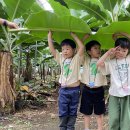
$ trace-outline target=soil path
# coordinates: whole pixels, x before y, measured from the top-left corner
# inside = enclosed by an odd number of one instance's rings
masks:
[[[58,112],[57,105],[57,101],[53,102],[49,102],[47,106],[47,107],[42,108],[38,110],[26,109],[23,110],[19,112],[17,112],[13,115],[11,115],[5,116],[0,118],[0,130],[59,130],[58,125],[58,119],[57,110]],[[76,124],[76,130],[84,130],[83,120],[83,116],[79,113],[78,112],[78,116]],[[91,126],[91,130],[96,130],[97,128],[97,126],[95,116],[92,116]],[[105,116],[104,123],[104,130],[108,130],[108,118],[109,117]]]

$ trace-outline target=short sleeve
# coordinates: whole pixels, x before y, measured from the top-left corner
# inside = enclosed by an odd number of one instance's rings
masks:
[[[74,58],[78,60],[76,61],[78,61],[80,65],[83,65],[84,61],[84,57],[85,59],[84,55],[82,56],[81,57],[78,53],[76,54],[75,54]]]
[[[81,60],[81,65],[84,65],[84,63],[90,61],[90,58],[86,52],[82,57]]]

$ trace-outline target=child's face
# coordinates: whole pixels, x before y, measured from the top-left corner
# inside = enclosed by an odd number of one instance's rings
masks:
[[[69,58],[73,57],[75,51],[76,50],[71,47],[72,46],[67,45],[63,45],[65,46],[62,46],[62,53],[64,58],[67,59],[65,58]]]
[[[99,58],[101,55],[101,50],[99,45],[95,45],[90,48],[92,49],[88,51],[88,52],[92,59],[93,58]]]
[[[126,48],[122,48],[119,46],[116,51],[115,53],[115,57],[118,59],[121,59],[126,57],[128,53],[128,49]]]

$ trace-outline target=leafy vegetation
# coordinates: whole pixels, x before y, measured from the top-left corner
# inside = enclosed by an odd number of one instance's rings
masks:
[[[0,0],[0,17],[8,19],[8,20],[16,22],[21,27],[18,29],[8,29],[2,26],[1,25],[0,32],[1,37],[0,40],[0,49],[5,51],[9,53],[11,58],[13,58],[13,63],[9,64],[14,67],[14,73],[16,77],[17,89],[19,90],[21,85],[25,84],[25,78],[32,87],[36,85],[37,76],[46,83],[47,80],[52,86],[56,86],[54,82],[52,83],[53,78],[55,81],[59,72],[59,67],[52,58],[48,49],[47,44],[47,34],[50,29],[54,32],[54,39],[55,39],[54,43],[57,49],[61,49],[59,45],[61,41],[66,38],[70,38],[70,32],[74,32],[81,38],[87,33],[91,34],[90,38],[85,41],[85,43],[93,39],[98,41],[102,44],[102,48],[105,49],[112,47],[114,42],[112,38],[112,34],[118,32],[125,32],[130,33],[130,23],[129,19],[130,15],[130,3],[126,0],[65,0],[46,0],[52,8],[51,10],[46,10],[45,7],[40,4],[40,0]],[[29,83],[33,80],[33,84]],[[2,85],[0,87],[2,90]],[[48,77],[50,78],[48,81]],[[55,71],[58,70],[58,72]],[[51,75],[51,77],[48,76]]]

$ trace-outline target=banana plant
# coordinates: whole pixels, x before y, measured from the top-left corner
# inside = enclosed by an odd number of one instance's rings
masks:
[[[87,13],[92,15],[91,16],[96,18],[98,20],[104,21],[108,26],[111,22],[118,21],[118,18],[123,12],[126,7],[125,6],[125,0],[81,0],[83,1],[79,0],[64,0],[64,1],[67,5],[69,9],[82,10],[83,10]]]
[[[13,48],[18,38],[17,34],[11,33],[6,28],[2,26],[2,28],[4,36],[2,37],[1,38],[0,42],[3,47],[4,47],[0,53],[1,58],[0,67],[0,79],[1,81],[0,90],[2,93],[0,94],[1,100],[0,99],[0,104],[2,104],[2,107],[0,112],[6,110],[7,113],[11,111],[15,111],[15,98],[16,100],[15,86],[13,76],[13,70],[12,65],[13,67],[12,54],[12,46]],[[10,0],[1,0],[0,3],[2,6],[4,10],[0,12],[1,16],[2,16],[5,14],[7,14],[7,17],[1,17],[3,18],[8,18],[8,20],[12,21],[17,18],[22,17],[22,18],[26,18],[29,16],[25,13],[28,12],[30,12],[29,7],[31,7],[35,1],[33,0],[28,0],[27,4],[25,0],[16,0],[18,1]]]
[[[12,1],[14,0],[3,0],[5,1],[0,1],[0,3],[4,9],[4,11],[0,13],[0,14],[4,14],[6,13],[8,17],[8,20],[13,21],[14,19],[19,18],[22,16],[24,18],[26,17],[27,19],[26,14],[28,12],[30,12],[29,8],[34,4],[35,0],[30,0],[27,2],[24,0]],[[13,48],[16,41],[16,40],[20,39],[17,37],[19,36],[13,33],[10,33],[7,29],[2,26],[2,29],[4,33],[5,38],[3,41],[1,38],[1,43],[4,47],[4,50],[8,51],[12,53],[12,48]],[[4,16],[3,18],[5,18]],[[6,18],[7,20],[7,17]]]
[[[7,7],[10,7],[5,11],[10,15],[10,19],[17,17],[22,17],[25,21],[23,25],[23,27],[27,27],[28,28],[23,31],[28,31],[31,35],[40,39],[46,39],[48,30],[52,30],[54,33],[54,39],[58,42],[59,42],[65,38],[71,38],[69,34],[70,31],[76,32],[82,39],[82,36],[86,33],[91,33],[91,30],[97,32],[97,30],[103,27],[107,27],[107,26],[111,25],[111,23],[119,21],[123,21],[127,18],[128,20],[129,16],[129,6],[126,10],[125,1],[123,0],[72,0],[48,0],[49,3],[53,9],[53,12],[47,11],[43,8],[37,4],[36,0],[30,1],[26,1],[25,10],[23,6],[21,8],[21,4],[23,5],[25,4],[25,0],[14,1],[12,0],[5,0]],[[101,39],[105,36],[99,34],[99,35]],[[20,8],[20,12],[19,14],[18,8]],[[26,5],[28,5],[28,9],[27,10]],[[17,4],[17,8],[14,8],[16,6]],[[107,47],[105,43],[104,48],[105,46]],[[115,32],[117,31],[115,28]],[[22,30],[18,30],[16,31],[20,31]],[[26,14],[29,13],[29,15]],[[14,9],[13,11],[12,8]],[[15,12],[14,14],[12,13]],[[14,31],[16,30],[11,30]],[[93,36],[96,37],[98,36]]]
[[[31,29],[31,34],[35,35],[40,36],[43,38],[47,36],[47,31],[50,30],[54,31],[54,39],[58,42],[66,38],[71,38],[69,32],[75,32],[81,36],[81,37],[86,33],[91,33],[91,31],[89,27],[84,21],[79,19],[72,16],[66,16],[60,17],[57,15],[53,13],[47,11],[43,11],[35,14],[33,14],[29,17],[27,23],[26,21],[26,26]],[[31,22],[35,20],[35,19],[37,19],[37,21],[35,22]]]
[[[129,26],[129,22],[130,12],[129,14],[130,8],[129,3],[127,3],[127,7],[124,0],[81,0],[64,0],[67,6],[64,7],[66,7],[70,10],[81,11],[83,11],[87,14],[83,16],[85,17],[81,17],[81,15],[77,16],[84,20],[85,20],[90,27],[92,31],[96,31],[96,33],[95,35],[91,35],[91,37],[87,40],[85,41],[87,42],[93,39],[99,41],[102,45],[102,47],[106,49],[114,46],[114,41],[112,38],[112,34],[118,32],[125,32],[130,33],[128,28]],[[54,1],[58,1],[58,2],[60,1],[56,0]],[[91,17],[88,16],[91,15]],[[50,3],[51,5],[51,2]]]
[[[27,31],[32,35],[35,37],[39,37],[41,40],[41,38],[46,39],[48,31],[49,30],[51,30],[55,32],[54,35],[55,40],[58,42],[66,38],[71,38],[69,32],[74,32],[79,33],[81,37],[86,33],[91,33],[91,31],[89,27],[84,21],[79,18],[76,18],[70,15],[70,11],[64,7],[57,3],[52,1],[55,12],[46,11],[37,4],[36,5],[36,0],[35,1],[35,6],[34,3],[28,16],[29,17],[24,17],[27,15],[23,15],[24,20],[25,18],[25,22],[23,26],[24,27],[28,29],[18,30],[10,30],[13,31]],[[8,9],[9,11],[12,7],[13,9],[13,5],[11,5],[10,9]],[[64,12],[63,14],[62,12],[63,10]],[[7,2],[6,4],[8,4]],[[61,14],[60,12],[61,11]]]
[[[109,22],[108,17],[109,19],[108,15],[109,15],[105,9],[103,7],[100,1],[98,0],[81,0],[83,1],[79,0],[64,0],[64,1],[67,5],[68,9],[72,10],[73,8],[73,12],[71,11],[72,16],[75,9],[76,12],[77,10],[80,11],[84,12],[85,14],[82,18],[80,14],[80,18],[84,20],[85,20],[85,22],[89,25],[93,23],[91,22],[94,22],[96,25],[97,20],[98,22],[97,27],[98,25],[100,26],[105,23],[108,23]],[[90,25],[93,26],[91,27],[92,31],[94,29],[92,28],[94,26]],[[99,25],[99,21],[101,22]],[[89,15],[90,17],[88,20]],[[54,0],[56,1],[58,0]]]
[[[93,39],[97,40],[102,44],[102,48],[105,49],[109,49],[110,47],[114,47],[114,39],[113,41],[112,36],[114,33],[123,32],[130,34],[130,21],[121,21],[117,22],[114,22],[110,24],[110,25],[99,29],[97,33],[94,35],[92,35],[90,39],[87,40],[91,40]]]

